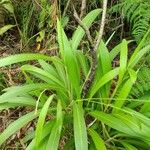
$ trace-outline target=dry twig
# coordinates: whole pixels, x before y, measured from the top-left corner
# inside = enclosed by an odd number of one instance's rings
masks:
[[[82,0],[81,10],[80,17],[81,18],[82,18],[85,12],[86,8],[86,3],[87,1],[86,0]]]
[[[65,8],[63,14],[63,16],[65,16],[68,8],[71,1],[72,0],[68,0]]]
[[[99,31],[98,37],[96,43],[95,48],[94,46],[94,51],[97,51],[98,48],[102,39],[103,34],[104,30],[105,22],[106,17],[107,5],[108,0],[103,0],[103,10],[101,24]]]
[[[107,4],[108,0],[104,0],[103,3],[103,10],[101,23],[99,32],[95,45],[93,50],[92,48],[90,52],[92,60],[92,61],[90,70],[84,84],[81,93],[82,91],[82,97],[85,98],[85,95],[86,97],[88,91],[92,84],[95,76],[97,65],[97,57],[96,53],[102,39],[103,34],[104,30],[106,16]]]
[[[84,24],[79,17],[76,10],[75,11],[75,7],[73,5],[74,12],[74,16],[79,25],[82,27],[86,34],[89,42],[90,42],[91,45],[93,45],[92,38],[89,30]]]
[[[74,11],[74,16],[79,25],[80,25],[85,32],[87,36],[88,40],[90,44],[90,55],[92,60],[91,62],[91,66],[89,72],[83,85],[81,93],[83,99],[84,97],[85,99],[85,95],[86,96],[89,89],[92,84],[94,79],[97,66],[97,54],[96,56],[97,50],[98,48],[102,39],[106,18],[107,4],[108,0],[104,0],[103,3],[103,11],[102,16],[101,23],[98,36],[95,41],[96,41],[94,45],[92,39],[89,29],[84,25],[84,24],[79,17],[74,7],[73,3],[72,3]],[[81,2],[85,4],[85,1],[84,0]]]

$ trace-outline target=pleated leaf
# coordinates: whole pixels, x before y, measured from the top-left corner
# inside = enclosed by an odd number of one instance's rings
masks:
[[[57,21],[57,25],[58,39],[59,45],[61,56],[65,64],[67,72],[70,82],[71,83],[73,88],[75,91],[77,96],[79,97],[80,85],[80,78],[79,67],[77,62],[76,53],[72,48],[70,42],[69,42],[65,33],[61,25],[59,20]]]
[[[79,104],[74,103],[73,108],[73,114],[74,124],[73,122],[74,126],[74,134],[75,142],[75,146],[77,150],[88,150],[88,144],[87,135],[86,126],[84,118],[84,114],[83,109],[80,105],[79,107]]]
[[[132,68],[135,67],[135,66],[146,53],[150,51],[150,45],[147,46],[143,48],[135,55],[133,56],[135,57],[131,57],[128,64],[128,67]]]
[[[92,129],[88,129],[88,132],[90,136],[91,136],[97,150],[107,150],[105,144],[103,140],[100,136],[96,131]]]
[[[116,68],[112,70],[107,73],[101,78],[100,77],[99,82],[98,80],[96,84],[92,86],[90,93],[90,98],[92,98],[97,91],[103,86],[107,83],[109,82],[119,74],[119,70],[120,69]]]
[[[0,135],[0,146],[11,136],[21,129],[22,127],[34,119],[38,116],[38,113],[35,114],[35,112],[31,112],[27,114],[18,119],[9,125]]]
[[[126,149],[127,150],[139,150],[136,148],[132,145],[126,142],[121,142],[121,143]]]
[[[47,146],[46,144],[46,149],[44,150],[58,150],[59,142],[61,134],[62,127],[63,123],[63,115],[62,108],[60,100],[59,99],[57,106],[57,115],[56,122],[53,127],[49,138],[48,141]]]
[[[113,114],[108,114],[103,112],[95,111],[94,112],[90,112],[89,114],[97,119],[103,123],[116,130],[126,134],[127,135],[138,138],[144,141],[149,141],[150,139],[150,128],[148,126],[135,116],[134,115],[122,112],[117,113]]]
[[[72,41],[71,40],[72,46],[72,48],[76,50],[78,47],[85,33],[85,32],[80,25],[79,25],[76,30],[73,34]],[[87,28],[91,28],[90,27],[96,18],[100,13],[102,10],[100,9],[96,9],[94,10],[87,14],[87,15],[82,21]]]
[[[41,141],[43,129],[45,121],[46,116],[49,108],[49,106],[52,101],[54,97],[54,95],[52,95],[52,97],[51,95],[45,103],[42,109],[41,110],[40,114],[39,115],[38,121],[36,126],[35,139],[36,143],[35,146],[37,150],[38,148],[38,147]]]
[[[2,67],[13,64],[26,61],[33,60],[39,60],[40,59],[47,60],[51,61],[51,57],[45,55],[39,54],[35,54],[30,53],[26,54],[18,54],[10,56],[3,58],[0,59],[0,67]]]
[[[113,112],[119,111],[119,110],[123,105],[126,100],[127,96],[128,97],[132,87],[136,80],[137,76],[136,72],[133,70],[131,70],[129,71],[130,77],[124,84],[119,92],[119,94],[116,99],[115,102],[114,106],[116,107],[113,108]]]

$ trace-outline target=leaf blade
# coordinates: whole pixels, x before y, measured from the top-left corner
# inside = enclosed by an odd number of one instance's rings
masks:
[[[79,107],[79,104],[74,103],[73,108],[74,125],[74,130],[75,142],[75,146],[77,150],[88,150],[88,143],[87,136],[86,125],[84,119],[83,109],[80,105]]]
[[[107,150],[104,142],[102,138],[101,138],[97,132],[92,129],[88,129],[89,134],[92,138],[92,139],[94,142],[95,146],[97,150]]]

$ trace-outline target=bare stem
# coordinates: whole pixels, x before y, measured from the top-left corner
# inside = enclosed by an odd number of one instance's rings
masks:
[[[86,3],[87,1],[86,0],[82,0],[81,10],[80,17],[81,18],[82,18],[85,12],[86,8]]]
[[[82,96],[82,98],[85,98],[94,80],[95,75],[97,67],[97,57],[96,52],[99,46],[102,39],[104,29],[106,16],[107,5],[107,1],[109,0],[104,0],[103,3],[103,10],[101,24],[98,36],[96,42],[94,49],[91,49],[90,52],[92,60],[91,67],[87,77],[85,81],[81,92]]]
[[[97,51],[98,48],[102,39],[103,34],[104,30],[105,22],[106,18],[107,4],[108,0],[104,0],[103,3],[103,10],[101,24],[100,26],[98,38],[97,37],[96,43],[94,49],[94,51]]]

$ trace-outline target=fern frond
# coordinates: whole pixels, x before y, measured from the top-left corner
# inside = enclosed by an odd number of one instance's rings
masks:
[[[110,12],[116,12],[122,14],[125,19],[127,20],[131,27],[132,34],[137,42],[139,42],[150,27],[150,4],[149,0],[120,0],[120,2],[121,3],[117,4],[111,8]],[[149,38],[150,40],[150,35]]]

